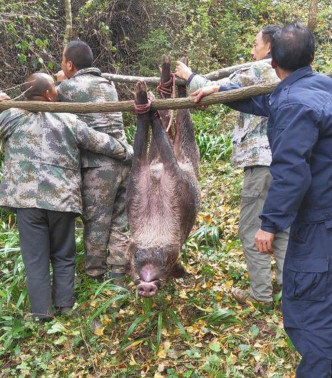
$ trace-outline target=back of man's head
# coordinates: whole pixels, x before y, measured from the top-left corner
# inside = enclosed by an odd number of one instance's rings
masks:
[[[65,48],[64,55],[66,61],[71,61],[78,70],[91,67],[93,62],[93,54],[91,49],[88,44],[82,41],[70,41]]]
[[[271,43],[273,38],[273,35],[282,28],[278,27],[280,26],[274,25],[268,25],[262,28],[264,29],[261,30],[262,34],[262,36],[264,43]]]
[[[271,44],[271,54],[273,59],[277,66],[287,71],[294,71],[302,67],[309,66],[313,60],[315,47],[314,36],[308,29],[294,23],[285,26],[274,34]]]
[[[52,84],[53,80],[52,77],[47,74],[39,72],[33,74],[28,77],[25,86],[25,90],[26,90],[25,94],[24,94],[27,100],[31,100],[34,97],[44,97],[46,92],[46,91],[50,91],[52,88]]]

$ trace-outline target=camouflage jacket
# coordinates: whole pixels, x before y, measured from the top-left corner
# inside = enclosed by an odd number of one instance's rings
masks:
[[[118,96],[114,84],[101,76],[101,71],[97,68],[92,68],[80,69],[72,78],[63,81],[58,87],[58,100],[64,102],[95,102],[118,101]],[[126,141],[123,124],[122,113],[116,112],[114,113],[100,113],[78,114],[77,116],[89,126],[98,131],[106,133],[123,142]],[[100,156],[88,151],[82,151],[81,160],[82,158],[82,167],[96,167],[108,165],[112,163],[112,159],[106,156]]]
[[[258,165],[270,166],[272,158],[267,136],[267,118],[243,113],[239,113],[238,120],[235,127],[232,141],[233,151],[232,159],[235,167],[241,168]],[[227,78],[222,79],[218,81],[210,81],[199,75],[194,75],[188,84],[189,90],[191,92],[204,86],[213,85],[222,85],[226,86],[232,84],[236,84],[242,86],[248,86],[261,83],[272,83],[279,80],[274,70],[268,60],[262,60],[253,63],[250,67],[241,69],[235,72]]]
[[[82,209],[80,163],[80,152],[79,148],[83,148],[118,159],[130,159],[133,152],[131,146],[125,144],[106,134],[97,132],[89,127],[72,114],[61,114],[41,112],[35,113],[13,108],[0,113],[0,140],[4,143],[5,155],[3,175],[0,185],[0,206],[12,208],[39,208],[56,211],[80,213]]]

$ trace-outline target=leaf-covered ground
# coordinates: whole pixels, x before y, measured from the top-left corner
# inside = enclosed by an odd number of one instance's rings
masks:
[[[80,222],[77,230],[78,264],[76,281],[77,295],[76,313],[71,317],[56,317],[50,322],[45,324],[33,323],[29,317],[28,305],[22,261],[19,254],[18,239],[14,218],[2,217],[0,243],[0,377],[219,377],[294,377],[298,356],[282,329],[282,318],[280,310],[280,293],[275,295],[275,305],[273,309],[248,303],[246,307],[239,306],[231,297],[230,290],[233,285],[248,288],[248,275],[237,233],[242,172],[234,170],[229,161],[229,138],[224,135],[224,143],[217,152],[224,147],[226,161],[213,153],[214,140],[205,132],[203,141],[199,142],[202,153],[205,147],[210,160],[204,159],[201,166],[202,205],[195,227],[182,252],[182,258],[189,274],[186,278],[169,283],[153,300],[144,300],[137,297],[135,290],[129,279],[120,287],[109,281],[99,284],[86,277],[83,272],[83,261],[82,232]],[[208,123],[218,130],[220,119],[212,111]],[[222,113],[223,122],[233,114]],[[200,131],[205,128],[200,122]]]

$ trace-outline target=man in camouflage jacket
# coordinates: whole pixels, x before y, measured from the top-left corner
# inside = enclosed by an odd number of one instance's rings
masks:
[[[82,152],[82,179],[83,183],[82,190],[83,206],[84,240],[86,255],[85,270],[88,275],[101,280],[109,268],[111,278],[124,274],[126,262],[126,252],[128,239],[127,222],[125,203],[126,186],[130,168],[129,164],[105,156],[101,156],[90,152]],[[81,41],[72,41],[66,47],[63,53],[62,68],[64,73],[68,80],[63,80],[58,88],[59,100],[70,102],[101,102],[118,100],[117,92],[113,83],[103,78],[99,69],[91,67],[93,59],[92,51],[88,45]],[[92,113],[78,116],[95,130],[102,131],[112,136],[121,142],[126,141],[121,113]],[[107,248],[111,253],[107,256]]]
[[[236,288],[231,289],[233,296],[241,303],[245,303],[249,299],[267,303],[272,303],[271,259],[269,255],[259,253],[255,245],[255,235],[260,227],[261,222],[258,216],[262,210],[272,176],[269,169],[272,158],[267,135],[267,118],[243,113],[239,113],[238,121],[235,127],[232,143],[233,147],[232,161],[235,167],[244,169],[244,180],[241,199],[241,206],[239,230],[239,236],[242,243],[250,278],[250,290],[246,291]],[[274,26],[267,26],[260,31],[255,38],[254,45],[251,53],[255,62],[248,68],[240,69],[227,78],[212,82],[199,75],[193,74],[189,68],[178,62],[176,72],[179,77],[187,80],[187,85],[191,93],[200,88],[211,85],[227,85],[236,84],[242,86],[247,86],[262,83],[272,83],[279,80],[271,66],[270,61],[264,58],[269,57],[271,37],[279,29]],[[282,286],[282,278],[283,266],[289,235],[289,231],[277,233],[274,243],[274,254],[276,261],[276,277],[278,284]]]
[[[133,152],[131,146],[106,134],[96,132],[73,115],[42,112],[35,113],[13,108],[0,113],[0,140],[4,141],[5,155],[3,176],[0,186],[0,206],[16,210],[20,240],[21,250],[26,271],[28,291],[33,315],[43,319],[53,316],[52,302],[61,311],[68,311],[74,305],[75,239],[75,217],[82,212],[80,161],[80,148],[121,160],[131,159]],[[25,95],[30,101],[55,101],[57,94],[53,80],[49,75],[38,73],[28,77],[28,83],[31,87]],[[51,284],[49,266],[50,259],[53,267],[53,288]]]

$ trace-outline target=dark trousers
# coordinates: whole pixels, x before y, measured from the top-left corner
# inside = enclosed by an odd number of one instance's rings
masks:
[[[32,313],[40,318],[52,316],[52,303],[59,307],[72,307],[74,303],[75,247],[75,214],[67,212],[60,212],[34,208],[28,209],[17,209],[17,217],[20,240],[21,251],[27,276],[27,284]],[[50,261],[53,269],[53,281],[51,285],[50,268]]]
[[[302,358],[297,370],[296,378],[332,378],[332,223],[329,219],[327,222],[304,224],[295,223],[291,228],[289,242],[284,265],[283,290],[283,312],[285,329],[297,350],[301,354]]]

